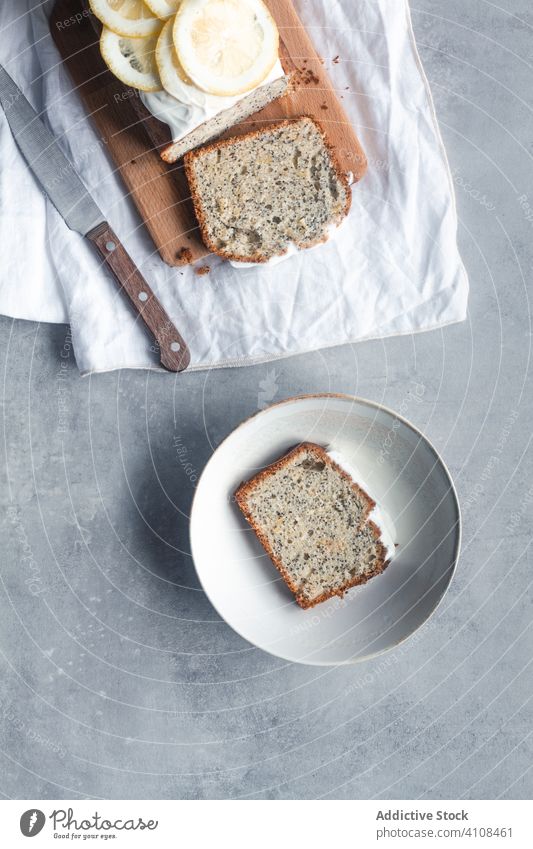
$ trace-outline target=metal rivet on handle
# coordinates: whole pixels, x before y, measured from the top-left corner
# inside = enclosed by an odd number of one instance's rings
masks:
[[[138,296],[140,301],[144,302],[148,300],[148,294],[145,292],[140,292]]]
[[[178,352],[181,348],[181,347],[180,343],[176,342],[172,342],[170,346],[171,350],[174,352]]]
[[[116,247],[116,243],[112,242],[114,241],[110,241],[106,243],[106,249],[108,252],[112,252],[115,251]]]

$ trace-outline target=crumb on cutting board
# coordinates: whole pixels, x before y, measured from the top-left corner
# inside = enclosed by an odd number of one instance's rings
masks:
[[[176,258],[181,265],[189,264],[192,262],[193,258],[192,252],[190,248],[186,247],[182,247],[176,254]]]
[[[195,269],[195,274],[198,276],[204,276],[209,274],[210,272],[210,266],[206,265],[204,265]]]
[[[320,81],[318,76],[314,72],[311,68],[298,68],[295,73],[296,82],[307,86],[313,84],[318,85]]]

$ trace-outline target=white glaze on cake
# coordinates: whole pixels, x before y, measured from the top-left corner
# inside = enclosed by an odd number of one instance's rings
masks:
[[[262,86],[283,78],[285,74],[279,58],[271,72],[260,84],[246,94],[232,97],[224,97],[207,93],[198,88],[183,81],[176,75],[174,84],[171,90],[164,89],[156,92],[140,92],[140,99],[151,114],[169,127],[173,142],[179,141],[200,126],[225,110],[230,109],[240,101]]]

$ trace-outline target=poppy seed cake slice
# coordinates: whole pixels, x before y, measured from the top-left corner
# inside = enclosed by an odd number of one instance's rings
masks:
[[[203,240],[209,250],[225,258],[239,262],[261,263],[286,253],[292,244],[302,250],[328,240],[332,227],[340,224],[351,207],[351,192],[347,177],[341,170],[322,130],[312,118],[303,117],[292,121],[284,121],[236,138],[224,140],[185,155],[185,168]]]
[[[324,449],[311,443],[304,443],[238,488],[236,495],[237,504],[301,607],[311,607],[333,596],[342,596],[351,587],[365,582],[383,571],[387,565],[386,550],[381,541],[379,528],[367,518],[376,504],[327,453]]]
[[[166,146],[161,151],[161,158],[170,164],[177,161],[190,151],[213,140],[236,125],[244,121],[276,100],[286,95],[290,90],[293,77],[289,74],[261,86],[240,100],[233,106],[220,112],[191,131],[181,139]]]

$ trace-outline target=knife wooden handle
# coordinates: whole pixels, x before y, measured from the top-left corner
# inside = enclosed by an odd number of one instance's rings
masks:
[[[189,349],[170,318],[108,223],[104,222],[88,233],[87,237],[95,246],[112,273],[120,287],[127,295],[134,308],[150,330],[160,349],[160,361],[165,368],[173,372],[180,372],[186,369],[191,361]]]

